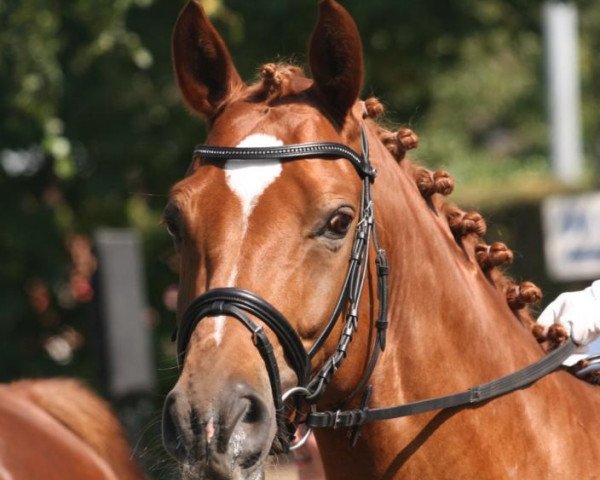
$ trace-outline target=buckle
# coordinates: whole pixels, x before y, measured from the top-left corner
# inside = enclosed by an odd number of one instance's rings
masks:
[[[335,413],[334,418],[333,428],[334,430],[338,428],[340,426],[342,418],[340,416],[341,412],[342,411],[338,409]]]
[[[386,276],[389,274],[389,265],[387,259],[386,253],[384,249],[379,249],[377,252],[376,262],[377,266],[378,274],[379,277]]]
[[[472,403],[478,403],[482,398],[482,393],[481,386],[476,386],[470,389],[470,397],[469,402]]]
[[[366,413],[373,389],[371,384],[366,389],[362,400],[360,408],[358,411],[360,417],[359,421],[352,429],[349,434],[350,447],[353,448],[355,447],[357,443],[361,433],[361,427],[364,422],[366,415]]]

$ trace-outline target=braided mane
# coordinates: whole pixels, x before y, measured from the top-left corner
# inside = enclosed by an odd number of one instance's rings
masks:
[[[455,240],[472,261],[477,263],[490,283],[506,300],[508,305],[515,316],[523,325],[529,329],[543,349],[548,351],[558,347],[564,342],[566,333],[558,324],[544,335],[543,329],[533,319],[531,307],[539,304],[542,298],[542,290],[530,281],[516,282],[506,274],[506,267],[514,261],[514,253],[502,242],[486,243],[484,239],[488,227],[482,215],[474,210],[466,212],[445,198],[454,190],[454,181],[450,174],[443,170],[432,171],[416,164],[406,157],[406,152],[418,147],[418,137],[410,128],[402,127],[393,133],[377,122],[377,132],[381,141],[396,160],[400,166],[412,176],[421,195],[438,211],[443,213]],[[384,105],[377,99],[372,97],[364,101],[365,117],[377,121],[384,112]]]
[[[261,66],[258,73],[259,77],[259,81],[251,88],[252,94],[257,100],[269,102],[287,95],[292,95],[298,93],[306,87],[307,80],[301,67],[289,63],[281,62],[279,63],[268,63]]]
[[[565,340],[565,333],[561,327],[551,328],[545,336],[540,326],[533,319],[531,307],[539,304],[542,298],[542,290],[531,281],[517,283],[506,274],[506,267],[514,261],[514,255],[507,245],[501,242],[486,243],[484,239],[488,227],[482,215],[475,211],[465,211],[445,198],[452,193],[455,185],[454,180],[448,172],[443,170],[431,170],[417,164],[407,157],[407,152],[418,147],[419,139],[414,131],[406,127],[401,127],[393,131],[385,127],[381,121],[386,108],[376,97],[370,97],[363,102],[363,117],[374,122],[378,138],[404,170],[413,178],[418,189],[425,200],[444,216],[456,242],[470,259],[479,266],[490,283],[505,299],[516,318],[531,331],[544,350],[549,351],[559,346]],[[302,68],[288,63],[266,63],[259,70],[259,78],[256,84],[251,87],[254,97],[258,100],[269,102],[285,96],[299,94],[307,85]]]

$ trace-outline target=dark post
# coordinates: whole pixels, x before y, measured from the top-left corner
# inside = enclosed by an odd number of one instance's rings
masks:
[[[140,239],[136,233],[127,229],[102,229],[95,232],[94,237],[99,264],[97,283],[99,290],[98,306],[101,336],[100,341],[107,387],[112,399],[120,399],[130,395],[149,393],[153,391],[156,385],[155,368],[152,356],[151,333],[147,320],[147,304],[145,296],[144,279]]]

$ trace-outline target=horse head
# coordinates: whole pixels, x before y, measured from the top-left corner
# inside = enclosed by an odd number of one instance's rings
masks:
[[[187,176],[173,187],[163,218],[181,256],[178,316],[180,320],[198,295],[224,288],[245,289],[276,308],[299,337],[300,349],[309,349],[335,309],[347,270],[355,231],[361,212],[361,178],[352,162],[345,159],[317,158],[298,160],[215,158],[199,153],[194,159]],[[270,63],[262,67],[258,83],[248,86],[241,80],[225,44],[197,2],[190,2],[181,13],[173,34],[173,60],[177,81],[188,107],[208,122],[207,144],[213,146],[257,149],[310,142],[335,142],[361,153],[361,125],[365,108],[358,98],[363,78],[362,50],[358,31],[349,14],[333,0],[320,1],[319,18],[310,42],[309,60],[312,79],[306,78],[297,66]],[[182,347],[180,378],[165,402],[163,421],[164,444],[192,475],[203,474],[220,478],[260,478],[265,459],[272,448],[287,441],[278,427],[278,416],[282,415],[273,399],[273,383],[253,339],[252,333],[226,310],[193,325]],[[266,328],[283,391],[297,385],[300,379],[277,335]],[[337,343],[329,338],[313,359],[313,369],[333,353]],[[249,314],[250,322],[260,326],[264,318]],[[365,361],[359,354],[352,361]]]

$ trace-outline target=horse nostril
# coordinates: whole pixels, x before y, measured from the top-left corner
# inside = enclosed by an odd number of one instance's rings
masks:
[[[163,411],[162,420],[162,433],[163,443],[167,451],[176,459],[180,460],[184,458],[186,453],[181,431],[177,419],[175,410],[176,404],[176,400],[175,396],[172,392],[166,399]]]
[[[260,453],[256,453],[251,455],[241,464],[241,468],[246,469],[250,468],[256,464],[260,458],[261,457]]]
[[[240,459],[240,466],[244,469],[248,469],[254,466],[262,457],[266,446],[270,445],[272,439],[269,438],[271,430],[271,423],[269,420],[269,413],[267,405],[258,394],[251,392],[246,392],[240,399],[244,409],[236,427],[233,429],[243,438],[245,438],[245,450],[244,454]]]
[[[248,406],[243,418],[241,422],[249,424],[260,422],[265,418],[266,413],[266,409],[263,402],[255,396],[249,396],[245,398],[248,402]]]
[[[233,382],[228,390],[228,394],[223,403],[222,417],[223,421],[219,439],[219,451],[223,452],[234,448],[243,439],[243,454],[239,459],[244,465],[253,464],[261,457],[270,441],[273,423],[267,404],[256,390],[244,382]],[[256,459],[249,459],[257,455]]]

